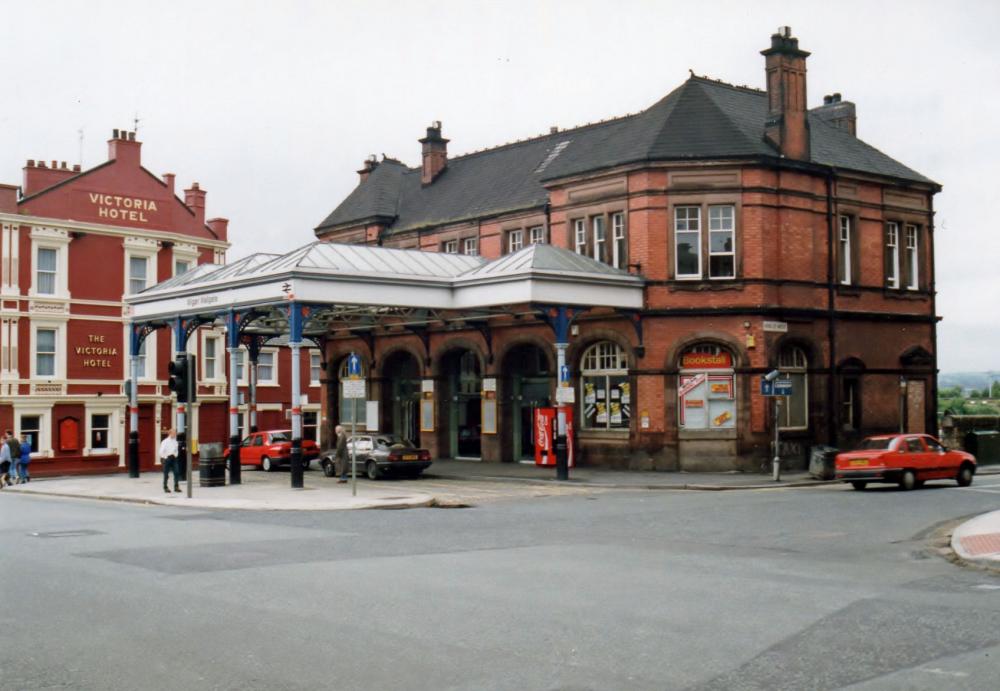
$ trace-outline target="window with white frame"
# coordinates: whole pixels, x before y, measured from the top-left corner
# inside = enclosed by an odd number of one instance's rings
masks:
[[[625,226],[624,213],[618,212],[611,215],[612,233],[612,266],[619,269],[627,269],[627,245],[625,231]]]
[[[241,346],[237,351],[237,360],[236,364],[237,374],[237,381],[238,385],[248,385],[248,354],[245,348]]]
[[[55,295],[57,291],[57,274],[58,250],[54,248],[42,247],[38,247],[36,257],[36,293],[40,295]]]
[[[310,354],[310,385],[315,386],[319,386],[321,381],[322,367],[321,355],[319,352],[311,351]]]
[[[593,240],[593,258],[599,262],[606,263],[607,259],[607,249],[605,219],[603,216],[596,216],[592,218]]]
[[[277,378],[276,355],[275,351],[271,350],[262,350],[258,355],[257,375],[258,383],[262,385],[270,385],[278,383]]]
[[[859,379],[852,377],[843,377],[841,381],[841,426],[844,431],[854,431],[860,429],[861,423],[861,410],[859,390]]]
[[[137,379],[148,379],[147,358],[147,341],[149,337],[145,338],[139,346],[138,357],[138,364]]]
[[[317,411],[302,411],[302,439],[318,442],[318,418],[319,416]]]
[[[114,447],[110,436],[113,430],[112,425],[112,416],[107,413],[92,413],[89,420],[90,428],[89,434],[90,438],[89,447],[92,453],[96,451],[106,451]]]
[[[523,248],[523,230],[517,229],[508,231],[507,236],[507,243],[508,253],[514,253]]]
[[[146,289],[148,284],[149,268],[149,257],[143,256],[129,256],[128,269],[128,290],[129,294],[134,294]]]
[[[779,413],[780,429],[801,430],[808,428],[808,379],[807,374],[808,360],[804,350],[798,346],[788,345],[781,350],[779,357],[778,368],[784,376],[792,381],[792,395],[785,397]]]
[[[458,252],[459,244],[458,240],[449,240],[443,243],[443,251],[446,253],[450,253],[457,254]]]
[[[58,330],[53,328],[36,328],[35,335],[35,377],[56,377],[57,358],[58,354],[57,345]]]
[[[713,205],[708,207],[709,215],[709,279],[715,279],[735,278],[735,208],[731,205]]]
[[[530,244],[543,244],[546,242],[545,231],[545,226],[536,226],[529,229],[529,240]]]
[[[697,206],[680,206],[675,208],[674,240],[675,244],[675,276],[679,279],[698,279],[702,277],[701,264],[701,208]]]
[[[581,396],[582,424],[585,429],[628,429],[631,417],[631,387],[628,377],[626,352],[617,344],[610,341],[603,341],[593,345],[586,350],[581,360]]]
[[[573,221],[574,229],[574,246],[576,253],[586,255],[587,253],[587,236],[586,221],[583,219],[576,219]]]
[[[919,287],[919,235],[917,225],[907,225],[905,229],[906,255],[905,254],[906,282],[906,288],[909,290],[917,290]]]
[[[204,348],[202,356],[203,370],[203,380],[214,380],[221,379],[222,372],[218,361],[220,352],[222,352],[221,343],[221,338],[210,334],[206,334],[203,341]]]
[[[900,280],[899,226],[897,222],[888,222],[886,226],[885,251],[885,282],[887,287],[895,289],[899,288]]]
[[[473,256],[478,255],[478,238],[466,238],[463,242],[463,254]]]
[[[174,276],[179,276],[185,273],[190,270],[191,266],[191,262],[187,260],[174,260]]]
[[[18,434],[27,436],[29,442],[32,450],[32,454],[42,452],[41,444],[46,441],[42,438],[43,424],[43,416],[35,414],[23,414],[19,416],[19,427]]]
[[[839,218],[838,243],[837,251],[838,267],[838,282],[844,285],[850,285],[852,281],[852,218],[842,214]]]

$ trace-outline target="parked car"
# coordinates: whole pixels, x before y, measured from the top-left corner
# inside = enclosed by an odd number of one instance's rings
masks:
[[[283,465],[289,465],[291,461],[291,445],[292,435],[290,430],[271,430],[252,433],[242,440],[240,455],[241,465],[250,465],[257,466],[265,471],[273,471]],[[320,453],[319,447],[314,441],[302,439],[302,451],[304,467],[308,468],[311,461],[319,457]],[[227,460],[230,454],[227,446],[225,453]]]
[[[857,450],[838,454],[835,460],[835,478],[850,483],[857,490],[862,490],[871,482],[894,483],[905,491],[921,486],[928,480],[943,479],[953,479],[962,487],[971,485],[977,467],[975,457],[963,451],[949,449],[932,436],[921,434],[894,434],[874,436],[864,439]]]
[[[372,480],[377,480],[388,474],[418,477],[431,463],[429,450],[416,447],[412,442],[398,435],[373,433],[348,438],[348,469],[352,450],[356,450],[357,470]],[[335,448],[323,452],[321,463],[324,473],[330,478],[336,475],[335,460]]]

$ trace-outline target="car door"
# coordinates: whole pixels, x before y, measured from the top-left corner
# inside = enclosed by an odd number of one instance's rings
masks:
[[[935,478],[949,478],[954,476],[957,472],[957,466],[954,461],[939,442],[935,439],[928,436],[922,437],[927,450],[927,454],[929,473]]]
[[[259,465],[261,461],[261,454],[263,447],[263,433],[254,433],[251,437],[246,459],[246,463],[254,465]]]
[[[928,480],[932,475],[932,470],[930,466],[928,456],[922,440],[917,436],[909,436],[904,439],[903,443],[907,450],[906,454],[907,458],[907,466],[914,469],[917,480]]]

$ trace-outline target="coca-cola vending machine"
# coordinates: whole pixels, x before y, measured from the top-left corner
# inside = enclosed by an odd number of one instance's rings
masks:
[[[539,466],[556,466],[556,460],[554,446],[555,442],[557,419],[557,408],[551,407],[541,407],[535,409],[535,416],[534,420],[535,428],[535,463]],[[575,447],[573,428],[573,407],[566,407],[567,440],[568,454],[568,467],[574,467]]]

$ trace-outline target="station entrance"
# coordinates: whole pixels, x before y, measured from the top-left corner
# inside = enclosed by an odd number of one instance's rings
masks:
[[[535,344],[522,344],[509,351],[503,359],[502,368],[507,392],[507,415],[505,428],[510,430],[510,442],[506,447],[510,448],[510,459],[516,462],[534,462],[535,431],[534,422],[536,408],[551,406],[551,393],[554,382],[554,372],[546,353]]]

